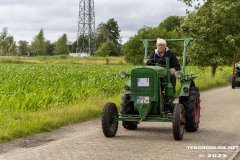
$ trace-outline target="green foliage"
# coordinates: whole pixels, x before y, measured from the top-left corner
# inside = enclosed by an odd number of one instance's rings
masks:
[[[117,48],[121,42],[120,32],[119,27],[116,21],[112,18],[105,23],[100,23],[97,28],[96,31],[95,36],[96,34],[96,46],[98,50],[100,46],[101,48],[102,46],[102,44],[107,43],[109,41],[113,42]]]
[[[176,29],[180,26],[181,22],[181,20],[184,18],[177,16],[170,16],[158,25],[159,29],[164,29],[162,28],[166,29],[167,33],[168,32],[172,31]]]
[[[191,13],[184,21],[181,25],[181,30],[185,37],[190,37],[195,39],[190,46],[189,58],[192,63],[199,66],[209,66],[216,67],[222,65],[227,65],[231,64],[232,60],[233,51],[240,49],[238,45],[240,42],[240,19],[239,21],[240,13],[239,11],[240,7],[240,2],[238,1],[233,2],[220,0],[209,0],[196,12]]]
[[[96,44],[98,48],[102,43],[103,43],[107,42],[109,35],[108,36],[107,24],[103,23],[101,23],[97,26],[96,31]]]
[[[123,51],[125,58],[126,61],[133,64],[142,64],[144,55],[144,47],[141,41],[141,39],[148,39],[165,38],[163,39],[179,38],[179,33],[177,29],[179,26],[182,18],[177,16],[171,16],[159,24],[159,26],[155,28],[147,27],[146,26],[138,30],[137,34],[130,38],[123,46]],[[176,42],[172,42],[174,43],[169,43],[167,44],[170,49],[179,55],[181,55],[181,54],[183,50],[183,44]],[[151,43],[149,47],[149,55],[156,47],[155,43]]]
[[[71,53],[76,53],[77,45],[77,41],[76,41],[72,43],[71,48]]]
[[[4,49],[5,45],[4,47],[6,36],[7,38],[8,32],[8,28],[6,27],[4,27],[1,33],[0,38],[0,51],[4,53],[2,50],[6,50]]]
[[[4,54],[11,55],[16,54],[16,42],[14,41],[14,37],[9,35],[8,34],[8,28],[6,27],[4,27],[2,33],[1,31],[0,40],[0,51]]]
[[[101,45],[95,53],[97,56],[117,56],[119,55],[119,51],[117,45],[113,42],[109,40],[106,42],[101,44]]]
[[[142,64],[143,61],[144,49],[142,42],[140,41],[140,37],[138,36],[133,36],[135,37],[131,37],[123,46],[123,52],[125,57],[125,61],[132,64],[136,65],[137,64]]]
[[[156,29],[150,27],[146,27],[146,26],[138,30],[137,34],[130,38],[123,46],[123,51],[125,58],[126,62],[136,65],[138,64],[138,65],[143,63],[143,59],[145,51],[144,48],[143,44],[141,40],[144,39],[155,39],[156,33]],[[149,52],[152,52],[153,48],[154,50],[154,45],[150,45],[149,48]],[[163,33],[162,31],[161,33]]]
[[[118,26],[117,21],[116,21],[112,18],[108,20],[106,24],[106,28],[108,32],[108,36],[109,40],[110,40],[117,45],[118,45],[121,39],[120,35],[120,31]]]
[[[53,55],[54,54],[53,51],[54,53],[54,48],[56,44],[55,43],[51,43],[48,39],[46,42],[46,54],[49,55]]]
[[[28,42],[26,41],[22,41],[22,40],[18,42],[19,46],[19,54],[22,55],[27,55],[29,51],[28,44]]]
[[[199,8],[201,4],[200,5],[200,0],[177,0],[180,1],[184,2],[187,6],[192,7],[194,3],[194,8],[197,9]],[[201,2],[205,2],[207,0],[201,0]]]
[[[59,38],[57,42],[56,43],[55,47],[54,48],[54,54],[57,55],[64,54],[68,54],[69,52],[67,42],[67,35],[65,34],[63,34],[63,36]]]
[[[3,64],[0,69],[1,76],[0,83],[1,83],[0,90],[3,91],[0,96],[0,104],[1,108],[0,110],[4,111],[9,109],[12,110],[30,110],[35,111],[41,109],[47,109],[56,105],[67,104],[79,99],[84,100],[90,96],[95,95],[111,95],[120,91],[122,87],[124,82],[118,76],[119,71],[123,68],[123,66],[108,66],[92,65],[91,67],[88,65],[84,66],[78,65],[53,65],[21,64]],[[124,67],[126,69],[128,69],[132,67]],[[106,78],[108,81],[106,84]]]
[[[75,42],[74,43],[72,47],[76,47],[74,48],[72,48],[72,50],[76,50],[78,52],[86,49],[86,46],[90,45],[88,43],[89,36],[84,35],[80,35],[78,38],[78,43],[77,41]],[[93,48],[95,42],[91,42],[91,47]],[[77,47],[78,45],[78,49]]]
[[[189,66],[187,67],[186,68],[186,73],[189,74],[197,74],[199,77],[196,78],[195,81],[196,86],[201,90],[205,90],[220,86],[223,86],[229,84],[231,79],[232,71],[232,67],[230,66],[219,66],[216,73],[215,77],[213,77],[211,76],[211,72],[212,68],[210,66],[206,67]]]
[[[31,46],[31,50],[32,54],[37,55],[46,55],[46,41],[44,37],[44,32],[42,28],[36,37],[35,37],[33,41]]]
[[[109,57],[107,56],[105,57],[106,63],[106,65],[108,65],[110,60],[109,61]]]
[[[0,38],[0,44],[2,44],[3,40],[7,37],[8,33],[8,28],[6,27],[4,27],[1,33]]]

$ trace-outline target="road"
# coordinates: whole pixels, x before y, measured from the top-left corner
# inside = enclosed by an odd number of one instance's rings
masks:
[[[200,127],[198,131],[194,133],[185,132],[184,137],[182,141],[174,141],[172,134],[172,127],[170,122],[143,122],[139,125],[137,130],[131,131],[123,129],[120,122],[117,134],[114,138],[105,138],[102,132],[100,119],[78,124],[67,126],[49,133],[43,133],[27,138],[18,140],[0,145],[0,159],[3,160],[60,160],[114,160],[112,159],[130,160],[204,160],[216,159],[225,160],[239,159],[238,153],[240,149],[240,92],[240,88],[233,89],[229,86],[219,88],[201,92],[201,116]]]

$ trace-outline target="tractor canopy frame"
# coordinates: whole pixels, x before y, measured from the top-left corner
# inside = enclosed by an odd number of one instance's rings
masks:
[[[186,74],[185,70],[186,70],[187,49],[187,48],[190,44],[190,42],[194,39],[190,38],[185,38],[183,39],[164,39],[168,42],[177,42],[182,41],[184,42],[183,47],[184,49],[182,55],[183,53],[183,64],[181,68],[182,68],[181,73],[181,87],[180,96],[188,96],[189,94],[189,92],[184,92],[183,89],[186,88],[190,88],[191,83],[194,79],[198,77],[197,75],[193,74]],[[150,41],[151,42],[156,42],[156,39],[142,39],[141,42],[142,40],[145,50],[144,61],[142,62],[145,62],[147,58],[149,46]]]
[[[164,39],[168,42],[181,41],[185,42],[184,43],[183,58],[183,64],[182,71],[183,75],[182,79],[185,79],[185,73],[187,53],[187,48],[192,40],[194,39],[190,38],[185,38],[183,39]],[[156,42],[156,39],[143,39],[142,41],[145,49],[144,62],[146,61],[148,53],[149,43],[150,42]]]

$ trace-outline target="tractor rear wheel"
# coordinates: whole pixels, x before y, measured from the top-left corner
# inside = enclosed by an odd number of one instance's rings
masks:
[[[233,75],[231,79],[231,83],[232,89],[235,89],[236,85],[235,80],[235,75]]]
[[[134,104],[131,100],[130,102],[130,96],[125,94],[122,96],[121,109],[122,107],[121,112],[122,115],[133,114],[134,112]],[[124,121],[123,120],[122,125],[125,129],[132,130],[136,129],[137,127],[137,123],[139,122]]]
[[[198,88],[194,86],[191,86],[189,92],[189,96],[187,97],[180,97],[180,103],[183,104],[185,111],[185,127],[186,131],[190,132],[194,132],[198,130],[200,121],[200,94]]]
[[[183,139],[184,131],[185,115],[184,110],[184,106],[181,104],[175,104],[173,114],[173,135],[174,139],[179,141]]]
[[[103,132],[106,137],[114,137],[117,131],[118,127],[118,121],[113,119],[118,117],[118,110],[115,104],[113,103],[106,103],[103,109],[102,118],[102,128]]]

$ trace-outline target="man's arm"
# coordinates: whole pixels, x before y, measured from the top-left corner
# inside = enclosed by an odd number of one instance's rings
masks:
[[[176,70],[174,71],[181,70],[181,68],[178,60],[175,54],[172,54],[170,62],[170,67],[172,69],[173,68]],[[172,70],[170,70],[170,71],[171,71]]]
[[[145,62],[146,65],[151,65],[149,64],[153,63],[154,53],[151,53],[150,56],[149,55]]]

